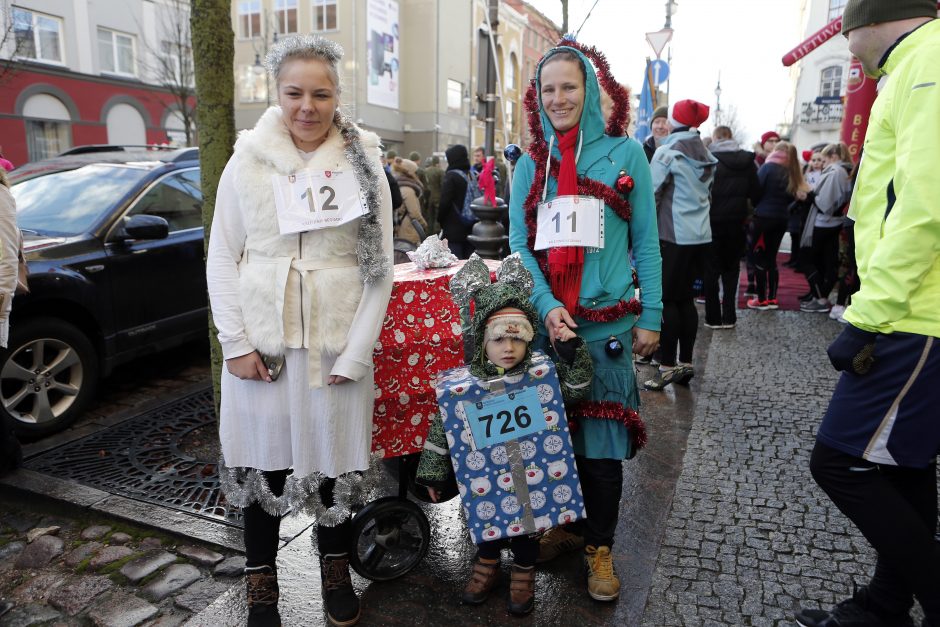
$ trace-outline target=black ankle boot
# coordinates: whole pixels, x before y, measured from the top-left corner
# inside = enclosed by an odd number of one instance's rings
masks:
[[[360,618],[360,608],[359,601],[352,586],[349,569],[348,553],[323,555],[320,559],[320,563],[323,598],[327,613],[329,624],[338,627],[347,627],[357,624]]]
[[[269,565],[245,568],[248,612],[248,626],[253,627],[279,627],[281,622],[277,607],[279,592],[276,570]]]

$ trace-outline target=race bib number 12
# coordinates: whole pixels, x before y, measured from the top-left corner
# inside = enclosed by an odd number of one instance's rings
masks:
[[[353,220],[367,213],[367,207],[354,173],[350,171],[313,171],[305,170],[294,174],[285,176],[279,175],[272,176],[279,231],[283,235],[338,226]]]

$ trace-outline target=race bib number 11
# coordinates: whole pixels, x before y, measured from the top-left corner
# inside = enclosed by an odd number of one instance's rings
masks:
[[[526,388],[518,392],[503,394],[479,402],[464,402],[464,407],[473,437],[477,449],[515,439],[544,430],[547,426],[537,391],[533,388]]]
[[[349,171],[313,171],[305,170],[294,174],[285,176],[279,175],[272,175],[279,230],[282,235],[339,226],[367,213],[367,208],[354,173]]]
[[[534,249],[539,250],[556,247],[578,246],[592,248],[604,248],[604,203],[599,199],[586,196],[559,196],[548,202],[539,204],[537,212],[537,227]]]

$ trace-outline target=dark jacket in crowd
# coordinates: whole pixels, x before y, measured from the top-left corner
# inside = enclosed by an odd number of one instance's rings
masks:
[[[710,219],[713,229],[734,226],[740,227],[748,217],[751,206],[756,206],[760,198],[760,186],[754,153],[742,149],[734,140],[723,140],[712,144],[709,148],[718,162],[712,190],[712,198],[710,210]]]
[[[657,146],[654,135],[650,134],[642,143],[643,148],[647,158],[648,162],[652,162],[652,159],[658,146]]]
[[[758,176],[761,188],[761,194],[760,199],[755,209],[755,215],[764,218],[780,220],[786,222],[790,216],[788,206],[794,201],[794,197],[787,190],[789,180],[786,168],[782,165],[771,162],[765,162],[758,171]]]
[[[459,144],[445,150],[448,166],[442,183],[440,201],[438,209],[438,222],[445,238],[452,242],[467,242],[467,236],[472,232],[472,225],[465,225],[458,215],[463,206],[467,185],[467,181],[453,170],[458,170],[468,173],[470,169],[470,164],[467,148]]]
[[[391,195],[392,207],[395,210],[402,206],[403,200],[399,185],[395,178],[391,173],[390,169],[386,168],[384,170],[389,186]]]

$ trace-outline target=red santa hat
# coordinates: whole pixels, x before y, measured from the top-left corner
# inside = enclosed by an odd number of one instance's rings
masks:
[[[671,108],[669,118],[669,122],[675,127],[685,126],[686,127],[698,127],[708,119],[710,111],[708,106],[700,102],[689,99],[685,99],[674,103]]]

